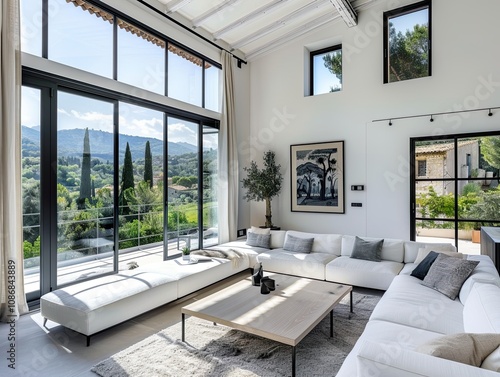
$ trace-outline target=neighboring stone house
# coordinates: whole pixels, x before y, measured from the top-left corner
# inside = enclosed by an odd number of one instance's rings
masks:
[[[434,144],[417,146],[415,151],[416,161],[415,171],[417,179],[430,179],[434,178],[439,179],[454,178],[455,163],[454,142],[448,143],[438,143]],[[480,153],[478,139],[458,142],[457,156],[458,172],[458,178],[470,178],[473,173],[478,171]],[[417,183],[416,192],[417,197],[421,193],[428,192],[428,187],[432,186],[438,195],[443,195],[455,192],[454,181],[422,181]],[[459,195],[461,193],[463,186],[469,182],[465,181],[459,181]]]
[[[167,196],[169,201],[171,201],[173,199],[179,198],[181,194],[187,191],[188,191],[192,190],[184,186],[178,185],[169,185],[167,188]]]

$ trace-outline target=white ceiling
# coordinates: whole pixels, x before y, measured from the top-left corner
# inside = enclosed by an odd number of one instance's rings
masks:
[[[334,20],[343,21],[333,4],[331,0],[156,0],[160,10],[189,28],[233,52],[238,56],[247,60],[251,60],[262,54],[275,49],[285,43],[307,32]],[[350,2],[356,11],[376,0],[358,0]]]

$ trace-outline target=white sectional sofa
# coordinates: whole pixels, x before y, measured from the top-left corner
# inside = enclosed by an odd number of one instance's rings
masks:
[[[457,251],[452,244],[423,243],[393,239],[384,239],[379,262],[351,258],[355,237],[350,235],[309,233],[294,231],[271,231],[269,248],[248,245],[245,238],[213,247],[219,250],[235,250],[245,255],[237,265],[226,259],[215,258],[211,261],[185,266],[174,260],[84,282],[48,293],[41,298],[41,316],[86,335],[88,344],[91,335],[152,309],[177,299],[262,262],[265,271],[288,274],[368,288],[387,290],[374,311],[364,332],[338,373],[338,377],[397,376],[489,376],[492,372],[419,353],[414,350],[419,344],[446,334],[468,331],[500,333],[500,280],[492,261],[487,256],[469,256],[480,261],[473,274],[464,284],[458,298],[452,301],[440,293],[421,285],[419,280],[411,276],[419,250],[428,246],[441,251]],[[290,236],[297,238],[314,239],[309,253],[287,251],[283,247]],[[473,327],[475,317],[487,324],[482,328]],[[483,296],[489,298],[485,306],[476,304],[483,301]],[[448,374],[441,374],[441,367]]]
[[[441,377],[498,376],[497,372],[433,356],[416,350],[424,344],[450,334],[473,333],[500,334],[500,278],[490,258],[486,256],[468,256],[468,259],[481,261],[470,276],[464,283],[457,298],[453,300],[438,292],[422,285],[420,280],[410,275],[416,264],[407,265],[402,273],[396,277],[375,308],[363,333],[341,367],[336,377],[401,377],[418,376]],[[497,357],[498,366],[500,369],[500,358]],[[457,350],[463,345],[457,344]],[[473,353],[473,349],[464,351]]]

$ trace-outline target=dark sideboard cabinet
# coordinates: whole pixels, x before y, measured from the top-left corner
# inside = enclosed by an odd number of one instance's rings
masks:
[[[481,255],[486,255],[490,257],[498,271],[500,272],[500,227],[481,227],[481,239],[480,243]]]

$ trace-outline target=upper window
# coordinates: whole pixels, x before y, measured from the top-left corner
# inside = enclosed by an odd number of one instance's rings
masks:
[[[310,84],[311,88],[310,94],[313,95],[339,91],[342,89],[342,49],[341,45],[335,46],[320,50],[310,52],[310,64],[311,80]]]
[[[222,70],[219,64],[186,47],[171,43],[168,37],[145,25],[139,26],[138,22],[127,16],[117,16],[115,10],[103,4],[99,8],[90,1],[80,0],[21,0],[21,25],[22,51],[53,61],[125,83],[137,88],[169,97],[217,112],[221,112],[222,84]]]
[[[431,76],[431,1],[427,0],[390,11],[384,13],[384,83],[399,81]]]
[[[48,5],[49,12],[48,31],[48,59],[109,78],[113,77],[113,15],[85,2],[79,7],[68,4],[66,0],[49,0]],[[84,13],[82,9],[89,11]]]

